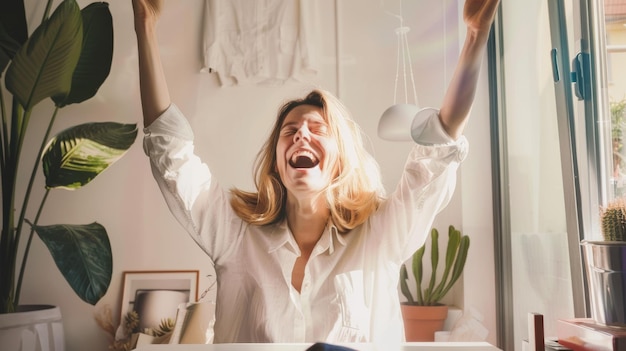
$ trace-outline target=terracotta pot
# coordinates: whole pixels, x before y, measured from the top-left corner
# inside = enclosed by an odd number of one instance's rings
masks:
[[[422,306],[415,306],[402,303],[401,306],[401,311],[403,316],[406,341],[412,342],[417,341],[434,341],[434,332],[442,330],[447,317],[448,309],[448,305]]]
[[[47,305],[25,305],[18,307],[18,312],[5,314],[0,314],[0,343],[3,351],[64,351],[65,347],[64,331],[62,321],[61,313],[59,307]]]

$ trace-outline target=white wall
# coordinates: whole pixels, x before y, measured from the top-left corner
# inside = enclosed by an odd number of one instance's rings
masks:
[[[196,148],[223,186],[252,189],[252,163],[272,124],[277,107],[286,99],[303,95],[314,85],[319,85],[338,94],[370,137],[371,150],[380,162],[387,189],[391,191],[399,177],[410,144],[381,141],[376,135],[377,118],[392,103],[396,64],[396,37],[394,31],[399,21],[385,11],[399,13],[399,1],[373,0],[316,0],[322,13],[319,33],[322,37],[320,73],[308,83],[293,83],[272,87],[220,87],[214,75],[199,72],[201,65],[201,18],[204,1],[200,0],[166,1],[159,30],[163,60],[172,98],[187,116],[196,133]],[[142,151],[141,135],[125,157],[90,185],[78,191],[52,193],[41,223],[88,223],[96,220],[106,227],[110,237],[114,256],[113,280],[108,292],[96,308],[79,300],[64,281],[42,243],[37,241],[33,244],[21,302],[57,304],[62,308],[68,350],[107,350],[109,339],[94,321],[93,314],[108,306],[113,310],[114,322],[118,322],[122,274],[129,270],[158,270],[199,269],[201,273],[200,292],[210,284],[205,276],[212,273],[209,261],[188,237],[170,215],[150,174],[148,162]],[[447,299],[461,307],[475,307],[486,316],[484,323],[491,330],[487,340],[495,344],[495,298],[493,278],[493,255],[489,134],[486,78],[484,78],[467,134],[471,144],[470,155],[459,173],[459,184],[452,202],[437,219],[435,225],[442,230],[453,224],[472,236],[473,241],[463,284]],[[439,106],[443,95],[444,81],[450,78],[459,50],[457,21],[460,6],[456,0],[438,1],[404,0],[405,25],[412,27],[409,36],[420,105]],[[115,29],[114,60],[110,76],[94,99],[62,110],[55,131],[85,121],[141,122],[136,48],[130,0],[109,2]],[[27,18],[38,23],[44,6],[41,1],[27,0]],[[52,106],[45,102],[33,114],[49,115]],[[38,131],[43,128],[34,117],[31,122]],[[80,0],[81,9],[90,2]],[[447,37],[442,37],[445,22]]]

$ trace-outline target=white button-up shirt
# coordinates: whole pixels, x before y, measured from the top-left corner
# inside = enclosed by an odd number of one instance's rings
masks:
[[[280,84],[290,79],[299,80],[307,76],[311,77],[318,70],[318,61],[319,41],[317,33],[320,27],[318,19],[317,1],[295,0],[267,0],[261,1],[239,0],[205,0],[204,26],[203,71],[217,71],[221,85]]]
[[[443,131],[435,111],[425,116],[421,134],[429,141],[443,139],[441,144],[427,146],[416,144],[409,155],[403,175],[396,189],[366,222],[347,233],[341,235],[332,224],[328,224],[306,264],[301,292],[294,289],[291,283],[291,273],[300,250],[286,223],[263,226],[248,225],[235,214],[229,203],[230,194],[214,180],[207,166],[194,154],[193,133],[182,113],[173,105],[145,130],[144,149],[150,159],[153,173],[170,209],[191,236],[213,261],[217,277],[215,343],[244,342],[399,342],[404,338],[398,289],[400,265],[423,243],[429,232],[435,216],[448,202],[456,183],[456,170],[468,151],[467,140],[463,137],[453,142]]]

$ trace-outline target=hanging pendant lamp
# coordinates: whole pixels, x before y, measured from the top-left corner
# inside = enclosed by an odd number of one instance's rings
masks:
[[[419,107],[413,74],[412,63],[407,35],[411,28],[404,26],[402,14],[402,1],[400,1],[400,9],[401,15],[393,15],[400,19],[400,27],[396,28],[395,32],[397,36],[397,49],[396,72],[394,91],[394,104],[384,111],[379,121],[378,128],[378,136],[384,140],[395,141],[417,141],[423,127],[424,120],[416,118],[419,113],[426,110]],[[402,65],[403,77],[404,103],[397,103],[397,96],[399,80],[400,65]],[[407,75],[410,77],[414,103],[409,103],[408,92],[408,80]],[[446,36],[445,11],[443,12],[444,23],[444,42]],[[445,9],[444,0],[441,5]],[[445,50],[444,52],[444,61],[445,59]],[[444,72],[445,70],[445,61],[444,63]],[[445,71],[444,73],[444,82],[445,80]],[[406,71],[408,66],[409,72]]]
[[[378,134],[381,139],[392,141],[411,141],[411,127],[414,116],[419,111],[419,107],[417,97],[411,62],[410,52],[408,44],[407,34],[411,29],[403,24],[403,20],[402,16],[398,16],[400,20],[400,27],[396,28],[395,32],[397,37],[397,49],[396,72],[394,92],[394,104],[384,111],[379,121],[378,128]],[[397,96],[399,79],[400,65],[402,65],[403,71],[404,103],[397,103]],[[414,103],[408,103],[407,74],[407,64],[409,69],[410,73]]]

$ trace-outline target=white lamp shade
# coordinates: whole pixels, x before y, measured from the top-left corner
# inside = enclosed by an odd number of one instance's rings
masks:
[[[419,112],[419,107],[413,104],[394,104],[385,110],[379,121],[378,128],[378,134],[381,139],[392,141],[411,141],[413,140],[411,132],[413,122],[415,115]]]

